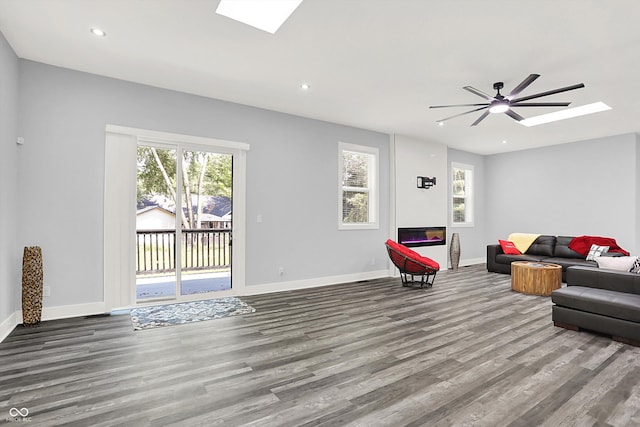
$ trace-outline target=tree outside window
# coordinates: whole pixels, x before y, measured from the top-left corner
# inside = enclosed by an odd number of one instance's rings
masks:
[[[473,166],[452,163],[452,226],[473,226],[473,191]]]
[[[340,143],[339,155],[340,159],[339,218],[339,229],[377,228],[377,191],[377,174],[378,152],[376,148]]]

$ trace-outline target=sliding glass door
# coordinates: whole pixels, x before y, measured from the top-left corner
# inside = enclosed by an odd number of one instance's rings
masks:
[[[233,155],[178,143],[169,144],[142,142],[137,148],[136,217],[136,302],[204,297],[208,294],[231,289],[232,267],[232,219]]]
[[[182,220],[181,247],[182,251],[180,269],[182,273],[180,295],[191,295],[231,289],[232,195],[232,155],[202,151],[182,150],[182,177],[184,190],[182,194]]]

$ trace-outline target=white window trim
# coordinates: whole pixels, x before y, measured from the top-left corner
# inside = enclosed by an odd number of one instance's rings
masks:
[[[451,227],[474,227],[475,215],[474,207],[475,189],[475,175],[474,166],[472,165],[454,162],[451,162],[450,176],[451,180],[450,189],[451,193],[450,200],[450,204],[451,216],[450,214]],[[454,222],[454,210],[453,201],[454,197],[453,192],[453,169],[461,169],[471,171],[471,181],[468,190],[469,194],[465,196],[465,208],[468,202],[468,208],[464,209],[471,215],[471,221],[463,222]]]
[[[379,229],[379,148],[353,144],[342,142],[338,142],[338,230],[345,230]],[[343,168],[342,155],[343,151],[350,151],[373,155],[374,160],[369,170],[369,217],[370,221],[366,223],[345,223],[342,221],[343,215],[343,191],[351,189],[350,187],[342,187],[342,166]],[[362,188],[352,188],[353,190],[362,191]]]

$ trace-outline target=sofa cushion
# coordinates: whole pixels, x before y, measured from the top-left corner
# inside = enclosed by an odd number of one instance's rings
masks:
[[[511,255],[520,255],[521,253],[516,247],[513,242],[504,240],[499,240],[499,243],[504,254]]]
[[[640,295],[640,275],[633,273],[581,266],[573,266],[566,269],[566,282],[568,286],[575,286],[590,287]]]
[[[545,258],[544,256],[534,255],[525,254],[517,255],[498,254],[496,257],[496,262],[503,264],[509,264],[515,261],[520,261],[541,262]]]
[[[546,258],[543,260],[545,263],[549,263],[556,264],[562,266],[564,271],[571,266],[584,266],[593,267],[597,268],[597,263],[594,261],[588,261],[584,259],[568,258],[552,257],[550,258]]]
[[[540,235],[534,242],[527,250],[524,254],[530,255],[553,256],[556,243],[556,237],[548,235]]]
[[[551,296],[552,302],[559,306],[566,307],[581,311],[593,313],[624,320],[636,322],[640,322],[640,295],[625,293],[602,289],[577,286],[569,286],[564,288],[558,289],[552,292]]]
[[[585,256],[573,250],[568,247],[569,243],[574,239],[570,236],[559,236],[558,235],[554,252],[554,257],[569,258],[581,259],[585,260]]]
[[[624,256],[620,257],[597,257],[596,260],[599,268],[603,268],[612,270],[629,272],[633,266],[638,257],[634,256]]]

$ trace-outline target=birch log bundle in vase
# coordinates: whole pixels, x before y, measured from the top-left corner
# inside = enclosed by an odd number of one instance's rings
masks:
[[[22,275],[22,306],[23,322],[24,326],[31,326],[39,324],[41,319],[43,292],[43,279],[42,252],[40,246],[24,247]]]

